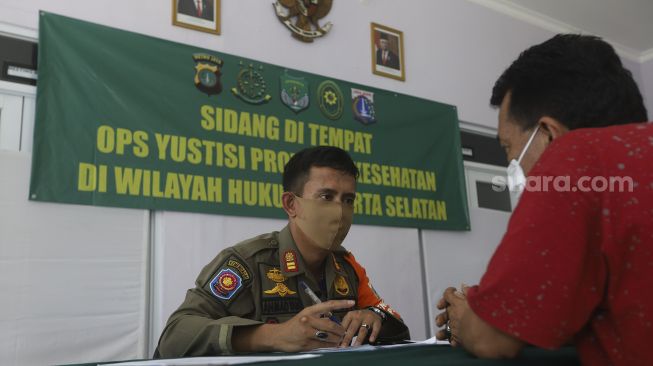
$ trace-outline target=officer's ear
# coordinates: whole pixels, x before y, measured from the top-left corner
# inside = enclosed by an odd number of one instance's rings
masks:
[[[282,195],[282,202],[284,211],[286,212],[290,219],[291,218],[295,218],[297,215],[297,202],[296,197],[293,193],[289,192],[284,192]]]

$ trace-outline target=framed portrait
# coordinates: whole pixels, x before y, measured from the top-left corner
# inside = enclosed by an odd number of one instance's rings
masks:
[[[375,74],[403,81],[405,81],[405,72],[403,32],[375,23],[371,23],[371,28],[372,72]]]
[[[220,0],[172,0],[172,17],[173,25],[215,34],[220,34]]]

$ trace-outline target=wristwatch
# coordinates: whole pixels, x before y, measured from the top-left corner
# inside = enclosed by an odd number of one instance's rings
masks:
[[[381,318],[382,322],[385,321],[387,316],[386,313],[375,307],[371,306],[367,308],[367,309],[373,312]]]

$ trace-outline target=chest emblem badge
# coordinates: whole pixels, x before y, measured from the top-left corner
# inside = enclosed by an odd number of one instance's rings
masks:
[[[293,291],[290,289],[283,283],[286,279],[284,275],[281,272],[279,268],[273,268],[268,271],[266,275],[267,278],[276,283],[275,287],[271,289],[263,291],[264,293],[269,295],[273,295],[277,294],[281,297],[285,297],[287,295],[291,295],[296,294],[296,291]]]

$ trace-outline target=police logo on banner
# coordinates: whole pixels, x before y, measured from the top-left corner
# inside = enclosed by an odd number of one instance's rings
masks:
[[[304,78],[291,76],[286,72],[280,76],[281,96],[282,102],[296,113],[301,111],[309,106],[309,86],[308,81]]]
[[[192,59],[196,62],[195,71],[194,82],[197,89],[208,95],[212,95],[221,93],[222,87],[220,79],[221,75],[221,69],[223,65],[223,61],[219,58],[215,56],[207,54],[194,54]]]
[[[367,125],[377,122],[376,118],[374,104],[374,93],[362,90],[351,88],[352,96],[352,107],[355,119],[365,125]]]
[[[224,300],[228,300],[232,298],[235,293],[242,287],[242,279],[237,273],[227,267],[226,269],[221,269],[217,275],[213,279],[210,284],[210,288],[213,295],[219,298]]]

